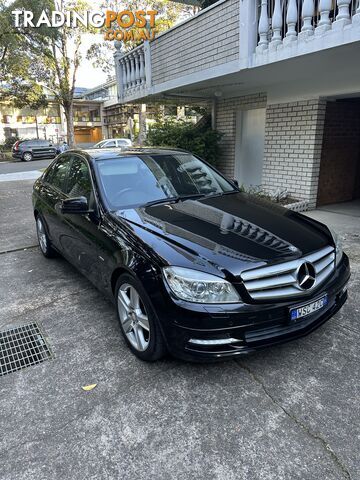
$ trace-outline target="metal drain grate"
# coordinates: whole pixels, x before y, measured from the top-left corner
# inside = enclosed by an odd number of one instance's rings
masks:
[[[1,332],[0,333],[0,376],[25,368],[32,365],[39,364],[53,356],[37,324],[32,323]]]

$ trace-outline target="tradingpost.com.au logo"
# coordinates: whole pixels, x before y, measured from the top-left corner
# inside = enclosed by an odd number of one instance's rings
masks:
[[[118,12],[108,10],[104,12],[98,11],[79,13],[75,11],[69,11],[65,12],[54,10],[50,12],[43,10],[36,19],[32,11],[24,10],[17,10],[12,12],[14,19],[15,28],[25,27],[26,28],[38,28],[44,26],[55,28],[66,26],[71,28],[75,28],[79,26],[104,29],[104,36],[105,40],[135,41],[148,40],[154,39],[156,34],[155,22],[158,12],[154,10],[140,10],[133,12],[129,10],[125,10]]]

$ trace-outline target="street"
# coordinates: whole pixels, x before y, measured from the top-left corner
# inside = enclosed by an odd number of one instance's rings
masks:
[[[107,479],[138,480],[201,479],[332,480],[360,478],[359,366],[360,264],[360,207],[342,206],[324,208],[308,214],[338,229],[344,241],[344,249],[350,257],[352,275],[349,285],[349,300],[338,314],[322,327],[306,338],[231,361],[208,365],[185,363],[169,358],[153,364],[146,364],[136,359],[126,347],[120,333],[114,307],[93,286],[62,258],[47,260],[41,254],[37,244],[31,201],[33,179],[5,181],[2,175],[35,171],[45,168],[50,161],[0,164],[0,264],[1,278],[0,301],[0,330],[35,322],[40,325],[55,357],[43,363],[2,377],[0,383],[1,438],[0,443],[1,469],[0,478],[4,480],[67,479]],[[92,391],[84,392],[81,386],[98,384]]]
[[[46,159],[44,160],[34,160],[30,162],[24,162],[19,160],[10,162],[4,162],[0,163],[0,174],[4,174],[24,172],[39,170],[46,168],[52,161],[52,159]]]

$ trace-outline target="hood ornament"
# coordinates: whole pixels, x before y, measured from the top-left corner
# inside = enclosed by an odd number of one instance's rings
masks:
[[[298,269],[297,274],[297,281],[299,286],[302,290],[306,290],[311,289],[314,285],[316,281],[316,272],[314,267],[312,263],[308,262],[303,262]]]

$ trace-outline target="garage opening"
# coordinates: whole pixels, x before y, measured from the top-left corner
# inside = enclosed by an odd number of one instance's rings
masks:
[[[318,190],[318,197],[317,202],[318,206],[355,200],[360,198],[360,98],[345,99],[327,102],[325,120]]]
[[[75,135],[75,142],[76,144],[81,146],[83,145],[96,143],[101,140],[102,140],[102,131],[100,127],[75,127],[74,131]]]

